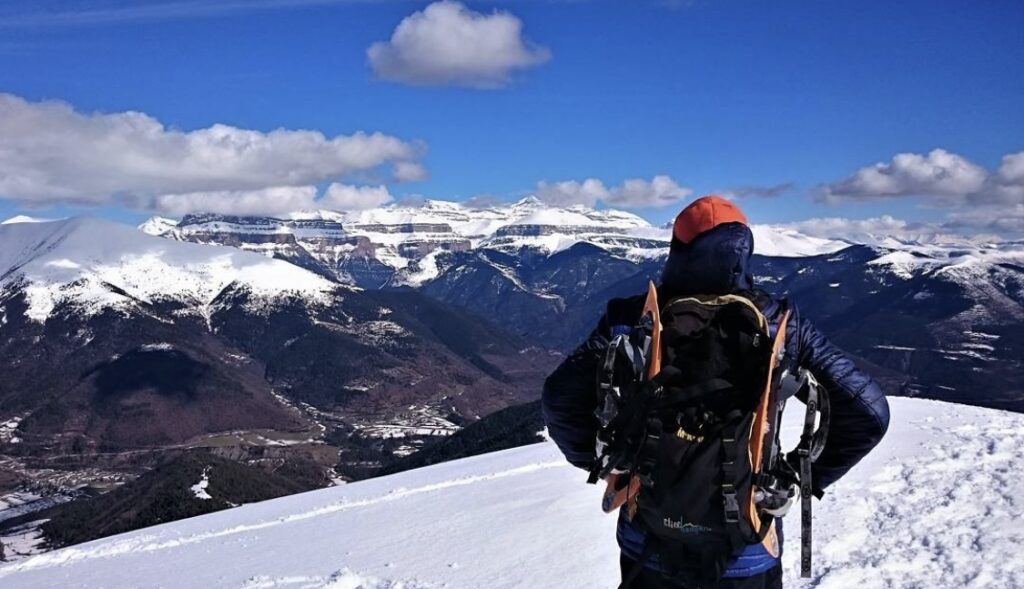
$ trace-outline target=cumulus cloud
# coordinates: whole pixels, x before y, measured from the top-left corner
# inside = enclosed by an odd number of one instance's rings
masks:
[[[353,186],[334,183],[328,188],[319,204],[324,208],[347,211],[354,210],[363,210],[377,207],[392,201],[393,198],[385,186]]]
[[[9,94],[0,94],[0,196],[31,207],[58,204],[100,205],[118,202],[136,206],[159,201],[162,194],[167,202],[183,202],[201,197],[183,197],[189,194],[217,195],[217,199],[228,199],[232,193],[265,199],[286,187],[300,187],[291,197],[317,184],[390,165],[399,179],[422,177],[425,172],[418,162],[423,147],[382,133],[359,133],[327,137],[318,131],[280,129],[268,132],[242,129],[222,124],[187,132],[166,127],[153,117],[139,112],[92,114],[78,112],[64,102],[30,102]]]
[[[910,153],[899,153],[888,162],[881,162],[860,169],[848,178],[824,186],[821,195],[826,202],[837,203],[847,200],[856,200],[890,198],[909,196],[933,196],[953,202],[967,195],[979,192],[984,188],[989,175],[985,169],[956,154],[940,149],[935,149],[925,155]]]
[[[1021,233],[1024,228],[1024,151],[1004,155],[996,170],[989,170],[972,162],[961,156],[941,149],[936,149],[926,154],[900,153],[889,161],[862,168],[847,178],[821,187],[819,195],[824,202],[835,204],[851,201],[908,197],[923,197],[927,205],[948,209],[947,219],[941,226],[943,230],[953,229],[988,230],[1003,233]]]
[[[599,201],[605,200],[610,196],[610,192],[603,182],[597,179],[589,178],[581,182],[572,180],[549,183],[545,181],[539,182],[536,189],[537,196],[548,203],[558,206],[565,206],[578,204],[593,206]]]
[[[397,181],[402,182],[418,182],[428,179],[429,175],[427,170],[421,163],[412,161],[400,161],[395,163],[394,168],[394,176]]]
[[[864,243],[872,243],[883,237],[914,238],[924,235],[935,235],[939,230],[939,226],[923,223],[912,223],[886,214],[876,217],[861,219],[853,219],[838,217],[814,218],[782,225],[782,227],[795,230],[808,236],[832,239],[846,239],[853,242]]]
[[[155,196],[147,207],[165,214],[180,216],[194,212],[203,212],[242,215],[276,215],[304,209],[314,208],[317,191],[316,186],[303,186],[293,187],[285,186],[246,191],[221,191],[166,194]]]
[[[394,31],[389,41],[373,43],[367,50],[367,57],[376,77],[385,80],[416,85],[450,85],[489,89],[504,86],[510,81],[513,72],[542,64],[550,59],[550,51],[523,38],[521,20],[507,12],[497,11],[487,15],[476,12],[453,0],[440,0],[405,18]]]
[[[1003,156],[1000,167],[998,168],[996,176],[1000,182],[1007,183],[1024,184],[1024,151]]]
[[[145,207],[166,214],[179,216],[194,212],[204,212],[241,215],[279,215],[300,210],[321,208],[342,211],[353,211],[377,207],[392,201],[393,197],[385,186],[356,186],[337,183],[331,183],[320,196],[316,186],[285,186],[243,191],[218,191],[155,195]]]
[[[777,225],[778,228],[794,230],[809,236],[830,239],[843,239],[853,243],[884,244],[889,238],[903,241],[927,243],[952,242],[960,243],[967,240],[979,243],[1000,240],[999,234],[1015,233],[1024,230],[1024,205],[1016,212],[1016,217],[996,225],[989,218],[956,219],[956,213],[950,215],[946,222],[912,222],[885,215],[862,219],[852,219],[839,217],[817,218]]]
[[[616,186],[608,187],[600,180],[593,178],[586,179],[581,182],[573,180],[550,183],[539,182],[536,189],[537,196],[547,202],[560,206],[579,204],[593,206],[599,202],[614,206],[633,208],[659,207],[674,204],[694,193],[692,189],[680,185],[668,175],[658,175],[650,180],[638,179],[629,179]]]
[[[1015,204],[998,206],[967,207],[950,213],[944,227],[955,230],[980,230],[1012,235],[1024,235],[1024,202],[1019,202]]]
[[[988,190],[978,194],[972,195],[968,198],[975,204],[1024,204],[1024,151],[1003,156],[1000,166],[988,181]]]

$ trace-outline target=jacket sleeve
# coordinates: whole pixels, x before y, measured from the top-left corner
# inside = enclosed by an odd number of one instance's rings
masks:
[[[868,375],[856,367],[852,359],[835,346],[807,320],[801,318],[794,308],[797,365],[811,371],[828,393],[831,407],[831,418],[823,452],[813,466],[814,488],[820,492],[843,476],[876,446],[886,433],[889,422],[889,406],[880,386]]]
[[[595,446],[598,424],[595,414],[597,401],[596,390],[598,369],[608,344],[606,319],[602,318],[598,326],[585,341],[564,360],[545,381],[542,396],[542,413],[550,436],[571,464],[584,469],[590,469],[595,457]]]

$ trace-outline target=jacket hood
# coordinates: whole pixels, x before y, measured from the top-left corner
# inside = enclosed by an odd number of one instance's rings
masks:
[[[731,222],[720,225],[698,236],[689,243],[673,240],[661,280],[663,290],[669,298],[697,294],[722,295],[752,290],[753,282],[750,267],[750,261],[754,245],[752,232],[744,223]]]

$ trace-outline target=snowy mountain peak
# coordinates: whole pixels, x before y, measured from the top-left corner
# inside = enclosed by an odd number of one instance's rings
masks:
[[[42,323],[60,305],[69,303],[88,315],[106,308],[126,310],[145,304],[174,300],[193,309],[207,305],[230,285],[244,288],[265,299],[297,295],[316,300],[337,288],[336,284],[289,263],[230,248],[214,248],[155,237],[125,225],[89,217],[76,217],[67,220],[40,224],[19,223],[0,226],[0,301],[16,292],[23,292],[29,308],[26,315]]]
[[[147,234],[155,236],[163,236],[178,226],[178,221],[169,218],[158,216],[154,216],[138,226],[138,229]]]
[[[534,195],[529,195],[513,203],[510,208],[533,208],[546,206],[544,202],[541,199]]]

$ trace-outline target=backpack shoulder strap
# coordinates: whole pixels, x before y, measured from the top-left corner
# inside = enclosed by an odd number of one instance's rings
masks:
[[[605,318],[606,324],[611,332],[609,335],[613,337],[620,334],[615,332],[617,328],[622,333],[626,333],[637,325],[642,312],[644,300],[644,295],[630,297],[610,299],[607,303],[605,313]]]

